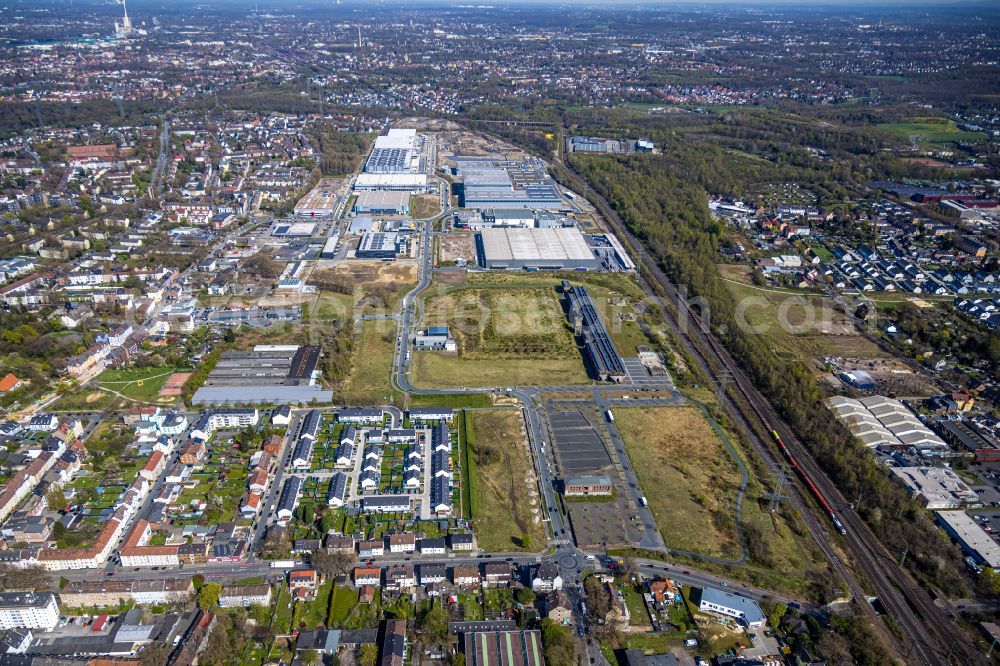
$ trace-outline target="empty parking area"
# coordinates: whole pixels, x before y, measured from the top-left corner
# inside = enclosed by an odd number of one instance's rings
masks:
[[[583,413],[577,410],[570,411],[549,411],[548,417],[559,465],[564,477],[603,469],[609,467],[612,461],[600,437]]]
[[[619,547],[639,544],[644,536],[641,524],[634,519],[634,507],[630,508],[630,502],[619,496],[607,502],[567,502],[566,506],[576,545],[581,548],[604,547]]]
[[[629,382],[635,385],[646,386],[655,386],[659,387],[664,386],[672,387],[673,384],[669,375],[651,375],[649,371],[638,357],[632,357],[630,358],[622,358],[628,377]]]

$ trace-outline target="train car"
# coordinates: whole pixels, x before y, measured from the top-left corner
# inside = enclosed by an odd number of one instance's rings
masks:
[[[770,432],[781,449],[783,454],[786,458],[791,466],[797,473],[800,478],[820,504],[823,509],[827,514],[837,530],[842,534],[846,534],[845,528],[833,510],[831,506],[810,477],[798,464],[795,458],[788,449],[780,436],[775,429],[771,428]]]

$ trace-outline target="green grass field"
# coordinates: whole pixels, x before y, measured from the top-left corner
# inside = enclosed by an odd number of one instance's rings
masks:
[[[414,385],[427,388],[442,388],[464,386],[518,386],[572,384],[586,384],[591,382],[581,358],[548,360],[544,359],[498,360],[468,360],[452,355],[446,355],[436,352],[421,352],[413,354],[411,380]]]
[[[543,358],[547,359],[568,358],[578,356],[572,336],[561,308],[558,296],[553,288],[536,288],[485,289],[463,288],[430,297],[425,302],[422,326],[447,325],[458,343],[460,356],[465,359],[504,359]]]
[[[357,333],[357,345],[354,352],[353,365],[349,376],[340,388],[335,391],[335,399],[345,404],[364,405],[385,404],[388,396],[401,397],[391,386],[391,375],[395,335],[395,329],[386,328],[384,322],[367,320],[363,322]]]
[[[914,137],[918,142],[926,144],[934,144],[951,143],[961,141],[974,141],[986,139],[986,135],[979,132],[968,132],[960,130],[954,120],[943,118],[927,117],[923,118],[913,118],[906,122],[879,124],[878,127],[907,138]]]
[[[325,625],[329,612],[331,596],[334,587],[332,580],[328,580],[319,587],[316,598],[311,601],[300,602],[295,605],[292,623],[293,627],[300,627],[304,623],[306,628],[315,628],[321,625]]]
[[[178,369],[170,367],[156,367],[158,368],[135,369],[107,370],[97,377],[96,382],[101,388],[121,394],[130,399],[146,402],[157,402],[158,394],[169,376]]]
[[[333,598],[329,608],[328,620],[327,625],[330,627],[335,627],[342,626],[358,602],[358,594],[356,590],[344,587],[335,587],[333,591]]]
[[[448,325],[458,344],[458,354],[425,353],[415,354],[412,367],[414,384],[431,388],[495,385],[588,384],[590,380],[565,316],[558,287],[563,279],[587,286],[595,306],[620,353],[634,357],[637,346],[650,344],[636,319],[635,304],[642,299],[642,293],[632,277],[624,274],[485,274],[475,273],[455,284],[437,283],[425,301],[422,325]]]

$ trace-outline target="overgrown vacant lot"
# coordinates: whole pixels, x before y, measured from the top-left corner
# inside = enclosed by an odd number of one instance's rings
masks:
[[[672,548],[713,556],[736,557],[740,553],[733,520],[735,499],[740,479],[738,470],[719,437],[699,409],[692,407],[665,407],[648,409],[615,409],[616,422],[666,545]]]
[[[364,321],[357,333],[356,347],[353,353],[351,370],[346,379],[341,385],[335,388],[335,399],[344,403],[360,405],[383,404],[389,396],[394,396],[395,392],[391,385],[391,373],[394,347],[395,331],[387,328],[377,321]]]
[[[546,537],[533,468],[529,458],[523,430],[523,417],[520,410],[475,411],[471,454],[476,458],[471,490],[474,494],[472,517],[479,546],[488,551],[510,551],[526,549],[522,545],[525,534],[530,538],[529,549],[536,550],[544,546]]]
[[[522,289],[462,289],[427,299],[425,309],[425,322],[430,325],[449,325],[459,344],[460,354],[465,358],[570,358],[579,356],[556,293],[551,289],[542,287]]]
[[[322,318],[345,316],[367,312],[380,312],[393,311],[404,294],[417,283],[417,264],[406,262],[352,261],[342,263],[333,268],[326,268],[314,271],[310,276],[310,283],[319,287],[322,293],[313,307],[317,308],[315,316]],[[325,298],[329,292],[337,296]]]
[[[430,387],[588,383],[589,379],[555,291],[548,287],[461,289],[429,297],[425,303],[423,325],[448,325],[458,344],[458,355],[435,352],[418,352],[413,355],[413,377],[415,385]]]
[[[760,334],[767,336],[779,356],[807,361],[829,355],[838,355],[864,357],[883,357],[877,345],[858,333],[850,317],[837,310],[829,299],[816,294],[796,293],[727,282],[726,285],[738,300],[745,323]]]

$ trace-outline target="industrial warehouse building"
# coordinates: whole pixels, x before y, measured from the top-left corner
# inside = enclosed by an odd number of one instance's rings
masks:
[[[414,162],[418,159],[415,154],[416,136],[416,130],[410,129],[391,129],[386,135],[377,137],[370,155],[365,167],[365,172],[377,174],[405,173],[417,170]]]
[[[355,180],[354,191],[399,191],[415,193],[426,193],[429,189],[428,179],[425,174],[409,173],[391,173],[387,174],[375,173],[360,173]]]
[[[394,258],[400,250],[401,238],[398,233],[390,232],[369,232],[363,234],[356,251],[355,256],[359,258]]]
[[[410,193],[405,191],[366,190],[359,193],[353,208],[354,212],[358,214],[387,215],[405,215],[409,214]]]
[[[528,185],[523,189],[477,189],[473,191],[465,190],[464,205],[468,208],[484,209],[491,208],[561,209],[564,205],[563,199],[554,185]]]
[[[573,286],[567,281],[563,281],[562,290],[565,295],[567,315],[577,337],[582,341],[584,354],[589,368],[595,378],[604,381],[624,382],[628,373],[623,361],[598,314],[586,288],[582,286]]]
[[[338,199],[335,189],[337,182],[332,179],[323,179],[295,205],[294,210],[295,215],[311,217],[332,215],[336,212]]]
[[[320,259],[333,259],[336,255],[336,250],[339,243],[339,234],[335,234],[327,239],[320,254]]]
[[[940,450],[946,448],[945,442],[928,428],[914,413],[901,402],[895,399],[877,395],[863,398],[859,400],[842,396],[832,396],[825,401],[827,405],[852,433],[868,447],[887,446],[910,446],[923,450]]]
[[[958,508],[965,504],[971,505],[979,502],[980,498],[952,469],[945,467],[901,467],[890,467],[891,472],[907,487],[911,495],[918,499],[926,508],[933,510]]]
[[[603,262],[591,249],[583,233],[574,227],[541,229],[535,228],[484,228],[478,235],[478,247],[482,266],[491,269],[574,269],[601,270]]]
[[[544,666],[543,651],[540,632],[536,630],[511,630],[509,631],[484,631],[468,632],[463,634],[466,666]]]
[[[303,404],[311,401],[332,402],[332,391],[322,389],[316,385],[316,371],[320,350],[318,346],[276,345],[259,345],[251,352],[228,351],[223,353],[202,387],[193,396],[192,402],[197,405],[256,404]]]
[[[1000,569],[1000,547],[991,535],[986,532],[981,525],[964,511],[940,511],[936,513],[938,521],[949,535],[978,563],[996,569]]]

